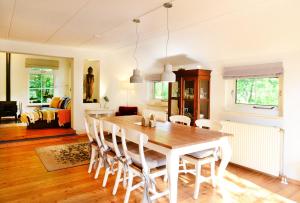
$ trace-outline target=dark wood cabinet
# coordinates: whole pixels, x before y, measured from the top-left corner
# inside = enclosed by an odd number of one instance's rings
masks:
[[[210,77],[211,71],[209,70],[193,69],[195,70],[183,70],[173,71],[176,75],[176,82],[172,83],[169,83],[169,88],[168,111],[168,116],[175,115],[185,115],[191,118],[193,125],[194,121],[200,118],[204,118],[209,119],[210,117]]]

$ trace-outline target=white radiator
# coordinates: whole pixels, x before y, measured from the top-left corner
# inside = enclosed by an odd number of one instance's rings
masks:
[[[250,168],[269,174],[276,176],[279,176],[281,171],[282,165],[282,157],[283,135],[282,131],[280,128],[246,124],[228,121],[222,121],[223,128],[222,132],[230,133],[235,135],[229,138],[229,142],[232,148],[232,155],[231,162],[236,164]]]

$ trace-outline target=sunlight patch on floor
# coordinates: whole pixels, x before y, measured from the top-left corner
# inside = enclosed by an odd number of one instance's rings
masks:
[[[225,203],[226,202],[251,202],[253,199],[253,202],[278,202],[295,203],[295,201],[290,200],[280,195],[266,189],[248,180],[241,178],[234,174],[227,171],[225,177],[224,181],[221,181],[220,186],[219,188],[218,186],[218,191]]]

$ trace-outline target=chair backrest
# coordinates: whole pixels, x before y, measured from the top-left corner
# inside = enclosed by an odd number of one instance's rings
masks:
[[[121,153],[120,153],[117,141],[117,136],[121,137],[120,132],[120,127],[115,124],[108,121],[103,120],[99,120],[100,138],[105,150],[109,148],[107,144],[107,142],[105,138],[105,133],[110,134],[111,134],[112,138],[113,145],[114,149],[113,149],[118,157],[122,156],[121,155]]]
[[[85,121],[85,125],[88,137],[91,143],[92,142],[96,142],[99,147],[100,149],[102,145],[100,139],[98,135],[98,130],[97,125],[98,127],[99,120],[88,115],[87,115],[84,117]]]
[[[92,127],[93,124],[91,120],[89,123],[89,119],[88,117],[90,116],[86,115],[84,118],[86,132],[89,140],[91,142],[95,141],[94,140],[91,134],[90,133],[91,130],[93,130]]]
[[[196,126],[200,128],[209,128],[209,129],[217,131],[221,131],[222,130],[222,126],[220,122],[215,121],[208,119],[199,119],[195,121]]]
[[[105,138],[105,132],[108,136],[108,134],[111,134],[114,146],[115,144],[117,145],[116,137],[119,132],[120,128],[116,125],[110,122],[103,120],[99,120],[99,126],[100,136],[101,145],[102,143],[105,150],[109,149],[107,142]],[[118,147],[116,147],[117,148],[117,152],[119,153]],[[115,145],[114,147],[115,149]]]
[[[169,118],[172,123],[182,123],[186,125],[190,126],[191,120],[189,117],[182,115],[172,115],[174,116],[170,116]]]
[[[166,122],[167,120],[167,113],[163,111],[157,111],[149,109],[144,109],[142,113],[142,116],[146,117],[150,117],[152,113],[153,116],[154,114],[155,119],[158,121]]]
[[[127,141],[129,141],[135,143],[139,145],[139,154],[134,154],[135,157],[139,159],[142,164],[143,170],[148,171],[149,171],[149,169],[147,163],[145,159],[144,150],[144,145],[147,144],[148,140],[148,136],[138,131],[130,129],[126,129],[122,128],[121,131],[122,140],[122,144],[124,155],[125,156],[127,160],[132,160],[131,157],[133,154],[133,152],[130,152],[127,148],[126,140]]]

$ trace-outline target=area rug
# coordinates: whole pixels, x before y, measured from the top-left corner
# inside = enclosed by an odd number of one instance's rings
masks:
[[[88,143],[84,142],[80,143],[75,143],[69,144],[55,145],[44,147],[37,148],[35,149],[41,161],[47,170],[48,171],[53,171],[61,169],[68,168],[76,166],[88,164],[90,155],[89,153],[90,151],[90,147]]]

